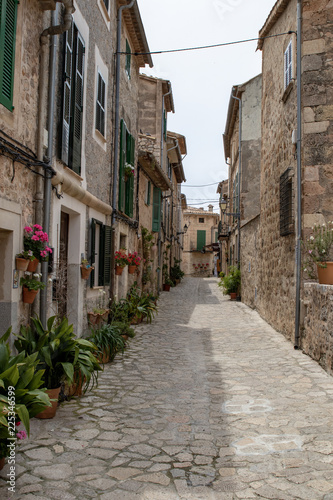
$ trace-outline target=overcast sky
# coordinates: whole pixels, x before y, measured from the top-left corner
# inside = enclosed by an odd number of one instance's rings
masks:
[[[186,137],[188,154],[183,163],[187,182],[181,186],[189,205],[207,207],[210,200],[215,200],[214,211],[218,211],[218,196],[216,192],[217,184],[209,187],[193,188],[187,186],[200,186],[226,179],[228,170],[225,163],[222,137],[225,127],[228,106],[232,86],[246,82],[261,72],[261,52],[256,52],[256,41],[232,46],[167,54],[152,55],[154,68],[145,68],[144,73],[171,81],[175,106],[175,114],[168,113],[168,130],[182,134]],[[139,7],[149,46],[151,51],[176,49],[223,43],[257,37],[260,30],[276,0],[138,0]]]

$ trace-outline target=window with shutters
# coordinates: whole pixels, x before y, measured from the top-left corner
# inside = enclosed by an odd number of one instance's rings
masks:
[[[90,278],[90,286],[93,287],[110,285],[111,275],[111,237],[112,231],[111,226],[105,225],[95,219],[91,219],[90,236],[90,263],[94,268],[91,273]]]
[[[161,223],[161,189],[154,186],[153,191],[153,214],[152,231],[157,233],[160,229]]]
[[[0,0],[0,103],[13,112],[13,97],[14,77],[15,55],[16,28],[17,10],[18,0]]]
[[[135,140],[129,132],[123,119],[121,120],[120,129],[120,148],[119,171],[119,189],[118,208],[127,215],[132,218],[134,214],[133,208],[134,200],[134,175],[126,176],[125,173],[125,168],[126,164],[134,167],[135,153]]]
[[[98,70],[97,85],[97,89],[96,112],[96,121],[95,126],[98,131],[105,137],[105,103],[106,85],[104,80],[100,72]]]
[[[287,89],[288,86],[292,80],[293,76],[292,67],[292,59],[293,55],[292,46],[292,41],[290,41],[286,50],[284,54],[284,89]]]
[[[126,57],[125,70],[128,77],[129,79],[131,76],[131,49],[128,40],[126,40]]]
[[[197,230],[197,250],[200,251],[201,251],[206,244],[206,231],[204,230]]]
[[[109,11],[109,0],[103,0],[103,2],[107,11]]]
[[[84,65],[85,46],[84,41],[74,23],[71,27],[64,35],[65,39],[64,48],[65,52],[64,56],[63,93],[62,128],[61,153],[61,160],[70,168],[79,175],[81,174],[82,135],[83,105]]]

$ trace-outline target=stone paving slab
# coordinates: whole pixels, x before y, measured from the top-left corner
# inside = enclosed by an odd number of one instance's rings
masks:
[[[238,499],[333,500],[333,379],[312,360],[300,352],[249,308],[222,295],[215,278],[188,278],[169,292],[163,292],[159,301],[159,314],[151,325],[142,324],[136,327],[137,335],[126,352],[106,367],[100,378],[98,387],[86,395],[61,405],[53,420],[31,420],[31,438],[16,450],[16,493],[12,496],[7,489],[8,464],[0,473],[0,498],[24,500],[74,499],[125,500],[234,500]]]

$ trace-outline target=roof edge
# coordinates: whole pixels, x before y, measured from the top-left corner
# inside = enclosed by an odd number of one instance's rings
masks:
[[[259,38],[257,46],[257,50],[262,50],[264,43],[264,39],[268,34],[277,21],[285,10],[287,6],[291,0],[277,0],[265,22],[263,26],[259,32]]]

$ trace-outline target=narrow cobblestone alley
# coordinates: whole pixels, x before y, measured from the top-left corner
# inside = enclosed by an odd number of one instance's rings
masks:
[[[152,325],[142,324],[136,328],[137,334],[126,353],[107,366],[100,377],[98,388],[81,398],[62,404],[53,420],[44,421],[33,419],[31,437],[17,451],[17,478],[15,499],[36,500],[62,499],[139,500],[214,500],[252,499],[333,499],[333,379],[312,360],[298,351],[249,308],[222,295],[215,278],[198,279],[188,278],[168,293],[162,293],[159,303],[159,312]],[[5,481],[8,465],[1,472],[0,499],[10,498]]]

